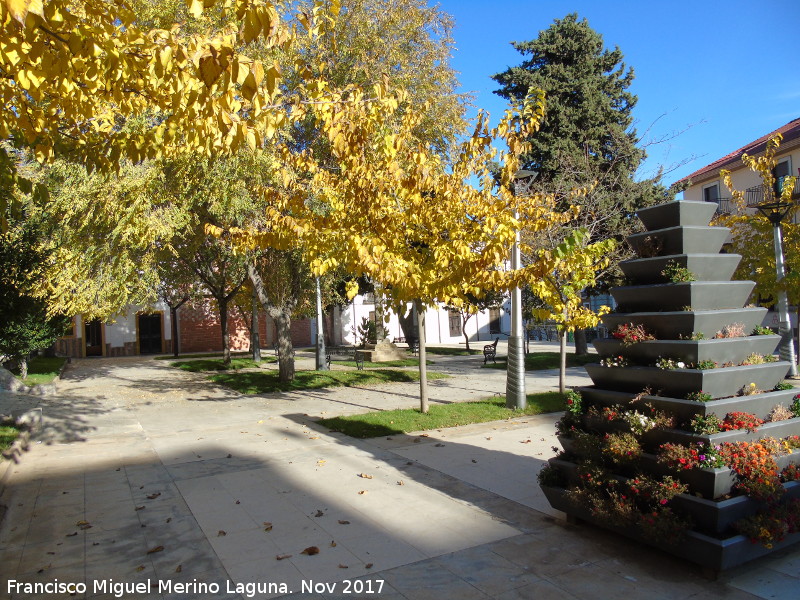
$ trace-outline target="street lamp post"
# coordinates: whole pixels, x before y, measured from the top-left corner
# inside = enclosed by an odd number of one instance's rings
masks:
[[[523,409],[527,406],[527,399],[525,383],[525,359],[523,341],[521,288],[517,287],[511,291],[511,330],[508,342],[507,371],[506,400],[506,408]],[[519,245],[521,233],[517,230],[511,253],[511,269],[516,270],[520,268],[521,262]],[[518,187],[524,179],[533,180],[538,173],[534,171],[521,170],[515,174],[514,195],[518,193]],[[515,218],[519,217],[518,209],[515,205],[514,214]]]
[[[793,205],[787,202],[776,201],[769,203],[763,203],[755,206],[761,213],[769,219],[773,226],[773,232],[774,250],[776,262],[776,280],[779,286],[785,275],[784,256],[782,238],[781,222],[790,211]],[[779,319],[779,332],[781,339],[779,350],[780,359],[790,362],[789,377],[797,377],[798,373],[794,348],[793,332],[789,315],[787,292],[781,288],[777,293],[777,304]]]
[[[315,362],[316,370],[321,371],[326,371],[330,369],[326,359],[326,352],[324,336],[322,304],[321,298],[320,279],[316,277],[316,330],[316,351]]]

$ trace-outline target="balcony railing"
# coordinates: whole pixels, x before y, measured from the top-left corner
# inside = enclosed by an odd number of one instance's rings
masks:
[[[775,191],[782,192],[785,177],[777,178],[776,185],[776,191],[763,184],[749,188],[745,192],[745,198],[747,206],[751,207],[768,202],[773,202],[775,199]],[[800,176],[795,181],[791,197],[794,200],[800,198]]]

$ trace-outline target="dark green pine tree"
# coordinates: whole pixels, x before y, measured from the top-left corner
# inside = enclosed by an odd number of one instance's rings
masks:
[[[606,49],[601,35],[592,29],[586,20],[574,13],[557,20],[532,41],[512,43],[524,58],[521,64],[492,76],[501,87],[494,93],[511,101],[524,98],[530,87],[544,90],[546,97],[546,111],[540,130],[532,136],[530,152],[523,157],[522,168],[539,172],[531,190],[562,197],[563,206],[581,204],[581,214],[553,239],[528,238],[533,247],[556,247],[575,227],[587,228],[592,242],[612,238],[619,242],[611,267],[600,276],[600,285],[588,293],[600,293],[622,281],[617,262],[632,255],[624,240],[638,225],[638,220],[630,218],[637,209],[670,199],[670,193],[661,183],[661,172],[649,179],[637,181],[634,175],[647,154],[639,145],[631,113],[638,99],[629,90],[634,78],[633,69],[625,66],[620,48]],[[569,195],[572,189],[593,186],[591,192],[577,199]],[[577,343],[576,352],[584,353],[584,343]]]
[[[522,64],[492,76],[501,86],[495,93],[509,100],[524,98],[529,88],[542,89],[546,95],[546,114],[540,130],[533,138],[531,151],[523,158],[524,168],[539,171],[538,181],[544,184],[575,178],[576,171],[580,170],[621,186],[621,179],[631,178],[645,156],[644,151],[636,146],[638,140],[633,126],[632,110],[638,98],[628,91],[634,77],[633,69],[625,67],[621,50],[605,50],[602,36],[592,29],[586,20],[573,13],[558,21],[532,41],[511,44],[526,58]]]

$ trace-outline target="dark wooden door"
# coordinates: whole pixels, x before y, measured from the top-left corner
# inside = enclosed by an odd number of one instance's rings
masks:
[[[139,340],[139,350],[140,354],[162,353],[162,316],[159,312],[154,314],[142,314],[138,316]]]
[[[96,319],[85,323],[84,330],[86,345],[86,356],[103,356],[102,322]]]

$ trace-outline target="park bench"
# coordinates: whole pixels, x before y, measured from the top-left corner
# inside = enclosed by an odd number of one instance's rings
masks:
[[[484,363],[485,365],[490,357],[496,364],[496,356],[497,346],[499,341],[499,337],[491,344],[484,345],[483,351],[484,359]]]
[[[355,361],[358,370],[363,370],[364,366],[364,354],[362,349],[355,348],[351,346],[328,346],[326,349],[326,361],[329,367],[332,360],[336,360]]]

